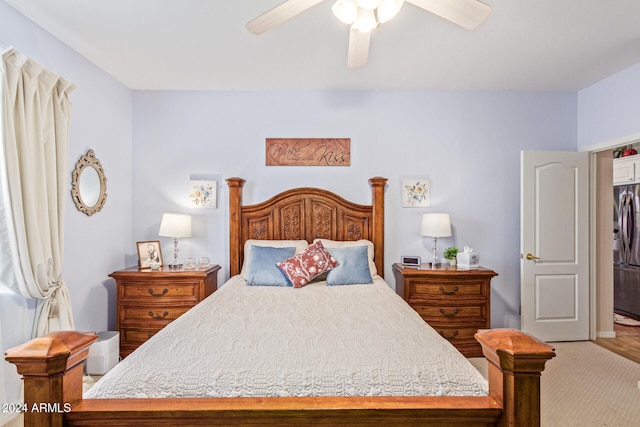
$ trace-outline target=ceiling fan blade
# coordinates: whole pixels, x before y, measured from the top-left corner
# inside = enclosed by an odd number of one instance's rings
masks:
[[[491,11],[490,6],[477,0],[405,0],[416,6],[435,14],[456,24],[468,30],[472,30],[478,27],[488,16]]]
[[[371,32],[363,33],[357,29],[351,28],[350,33],[348,51],[348,59],[347,64],[349,68],[355,68],[366,65],[368,61],[368,56]]]
[[[285,22],[308,9],[323,1],[324,0],[287,0],[270,10],[247,23],[246,28],[253,34],[259,35]]]

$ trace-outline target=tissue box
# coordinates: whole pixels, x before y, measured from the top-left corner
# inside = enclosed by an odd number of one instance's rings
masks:
[[[457,264],[458,268],[469,269],[479,268],[479,254],[475,252],[459,252],[457,255]]]

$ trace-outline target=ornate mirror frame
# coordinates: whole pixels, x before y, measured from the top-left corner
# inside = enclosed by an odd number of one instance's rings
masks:
[[[73,200],[78,210],[90,216],[102,209],[106,201],[107,196],[106,189],[106,178],[103,167],[100,162],[95,156],[94,150],[89,149],[86,154],[79,159],[72,174],[72,188],[71,192]],[[97,174],[99,185],[99,192],[96,203],[89,207],[85,201],[87,198],[86,190],[83,198],[81,182],[83,173],[87,168],[92,168]]]

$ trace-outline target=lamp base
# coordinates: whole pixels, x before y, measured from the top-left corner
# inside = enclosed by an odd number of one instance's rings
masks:
[[[438,242],[438,238],[434,236],[433,243],[433,248],[432,263],[432,267],[436,267],[441,265],[441,263],[438,256],[438,250],[437,246]]]
[[[182,264],[178,263],[178,252],[179,254],[178,246],[178,242],[177,238],[174,238],[174,255],[172,263],[169,266],[170,269],[175,270],[181,270],[183,266]]]
[[[432,262],[428,264],[430,269],[440,269],[442,267],[442,263],[439,262],[437,263]]]

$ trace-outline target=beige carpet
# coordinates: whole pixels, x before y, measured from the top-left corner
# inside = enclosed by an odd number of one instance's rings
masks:
[[[599,426],[622,427],[640,427],[640,365],[590,342],[561,342],[552,344],[556,350],[556,356],[547,363],[541,379],[541,423],[543,427],[595,427]],[[486,360],[477,358],[471,361],[486,376]]]
[[[542,402],[541,400],[542,427],[596,427],[600,426],[617,427],[640,427],[640,364],[634,362],[590,342],[553,343],[557,356],[548,362],[542,375],[541,384]],[[487,371],[486,360],[482,358],[475,358],[470,361],[485,375]],[[13,427],[23,426],[20,418],[6,425]],[[92,381],[88,380],[84,384],[86,388],[91,386]]]

